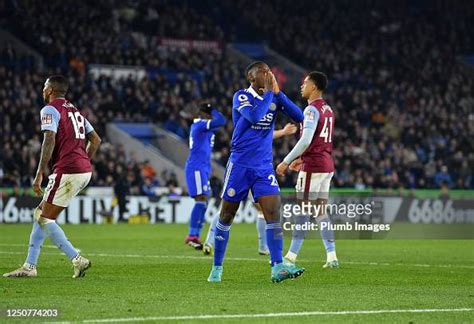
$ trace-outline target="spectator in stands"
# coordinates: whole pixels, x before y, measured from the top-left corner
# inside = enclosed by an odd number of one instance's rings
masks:
[[[191,1],[179,6],[149,0],[132,5],[127,2],[108,1],[91,4],[87,2],[72,6],[70,1],[56,1],[47,7],[32,0],[18,2],[18,7],[0,13],[0,24],[43,54],[48,71],[39,71],[35,59],[19,55],[9,43],[0,50],[0,114],[3,118],[2,137],[2,159],[4,176],[0,178],[0,186],[31,186],[31,172],[37,164],[40,132],[34,121],[43,103],[40,94],[44,74],[61,68],[75,86],[70,95],[101,135],[105,135],[105,124],[113,120],[152,122],[166,127],[186,139],[186,126],[179,113],[183,107],[203,97],[210,98],[217,106],[227,107],[232,98],[228,90],[242,88],[241,63],[225,51],[184,50],[160,45],[160,37],[173,37],[223,40],[224,30],[229,38],[240,38],[228,30],[235,20],[246,27],[245,37],[267,36],[269,45],[284,55],[307,68],[324,70],[331,80],[328,98],[337,114],[334,149],[336,172],[334,182],[336,187],[393,188],[438,187],[444,179],[453,188],[472,189],[474,164],[473,130],[474,78],[457,62],[460,55],[474,51],[471,33],[474,7],[466,2],[445,6],[443,1],[391,3],[332,1],[324,4],[324,10],[307,11],[309,1],[262,0],[257,3],[248,0],[236,1],[224,0],[213,4],[225,18],[226,25],[219,26],[195,11]],[[144,182],[138,162],[128,159],[121,150],[103,145],[94,166],[97,172],[92,180],[94,185],[115,185],[120,167],[129,181],[129,193],[140,194]],[[125,77],[117,79],[105,75],[93,76],[86,72],[93,63],[145,66],[150,72],[143,78]],[[232,125],[230,108],[226,113],[230,124],[216,136],[214,158],[223,165],[227,162]],[[278,162],[294,143],[294,139],[275,142],[274,160]],[[236,17],[235,12],[255,5],[266,10],[267,15],[261,17],[258,10]],[[319,22],[302,32],[300,18],[309,16]],[[69,17],[68,24],[59,26],[60,20],[51,19],[52,12]],[[287,84],[289,97],[297,98],[296,85]],[[274,34],[274,20],[282,21],[285,27]],[[294,179],[290,174],[283,184],[294,186]],[[435,172],[442,165],[446,166],[446,172]],[[161,184],[169,178],[161,176]]]
[[[447,166],[443,165],[439,171],[434,175],[434,182],[436,187],[441,188],[441,187],[443,184],[449,186],[447,187],[452,187],[453,183],[451,176],[448,172],[448,170]]]

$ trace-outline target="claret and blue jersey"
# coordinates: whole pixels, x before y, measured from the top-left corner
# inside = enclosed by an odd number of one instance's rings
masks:
[[[214,109],[211,113],[213,117],[212,119],[194,119],[193,123],[191,126],[189,141],[190,153],[185,167],[186,179],[189,195],[193,197],[199,195],[210,195],[210,186],[209,179],[211,171],[211,154],[214,143],[214,132],[220,127],[224,126],[226,122],[225,117],[218,111]]]
[[[303,112],[281,91],[276,95],[270,91],[260,95],[252,88],[238,90],[234,95],[232,113],[234,129],[231,144],[231,154],[227,165],[222,198],[231,202],[236,202],[245,200],[250,189],[255,200],[262,196],[274,195],[279,194],[279,186],[274,173],[272,161],[272,140],[276,115],[280,111],[286,114],[295,122],[300,123],[304,120]]]

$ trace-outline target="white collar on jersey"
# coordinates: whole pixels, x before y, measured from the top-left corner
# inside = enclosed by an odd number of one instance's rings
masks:
[[[263,99],[252,87],[251,85],[247,90],[249,92],[255,97],[261,100],[263,100]]]
[[[193,119],[193,123],[195,123],[201,121],[201,120],[206,121],[210,120],[212,119],[208,119],[196,118],[197,119]]]

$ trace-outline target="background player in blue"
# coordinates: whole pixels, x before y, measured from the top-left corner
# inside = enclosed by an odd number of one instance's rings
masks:
[[[190,153],[185,168],[186,179],[189,195],[195,199],[195,204],[192,210],[190,218],[189,232],[186,238],[185,243],[197,249],[202,249],[202,244],[200,240],[200,233],[204,222],[204,218],[207,207],[208,198],[211,191],[209,179],[211,172],[211,153],[214,142],[214,131],[220,127],[224,126],[226,122],[225,117],[208,103],[200,104],[199,114],[199,118],[194,119],[190,132],[189,143]]]
[[[272,267],[271,276],[272,282],[279,282],[286,279],[298,277],[305,270],[292,264],[282,262],[283,236],[280,220],[280,189],[273,169],[272,158],[272,138],[276,113],[281,110],[296,122],[301,123],[304,117],[302,111],[281,92],[274,76],[267,64],[259,61],[249,65],[246,70],[246,76],[251,85],[248,89],[241,89],[234,94],[232,113],[234,129],[231,144],[231,152],[226,170],[222,195],[223,201],[219,219],[216,226],[214,248],[214,261],[208,282],[220,282],[223,270],[222,265],[232,222],[241,202],[247,198],[247,194],[251,189],[254,200],[260,204],[267,223],[267,244],[270,251]]]

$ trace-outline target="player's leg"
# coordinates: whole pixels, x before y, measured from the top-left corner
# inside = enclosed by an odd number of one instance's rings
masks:
[[[323,206],[317,210],[321,211],[320,215],[316,219],[319,225],[321,238],[325,247],[327,259],[324,268],[338,268],[339,264],[336,253],[336,249],[334,233],[331,227],[331,222],[329,216],[326,212],[326,210],[324,207],[327,203],[329,196],[330,182],[334,173],[327,173],[321,184],[320,192],[319,193],[319,197],[316,201],[316,204]]]
[[[202,244],[200,240],[200,232],[202,228],[202,224],[207,207],[208,196],[210,192],[210,188],[208,186],[208,180],[206,176],[206,173],[199,170],[186,167],[185,171],[188,190],[189,195],[194,198],[195,202],[194,206],[191,212],[189,224],[189,232],[184,242],[196,249],[201,250],[202,248]]]
[[[223,268],[223,263],[228,241],[229,240],[230,228],[236,213],[240,205],[240,202],[231,202],[223,200],[222,205],[221,212],[215,228],[214,251],[214,258],[212,270],[210,275],[208,279],[209,282],[220,282],[221,280]]]
[[[200,235],[202,228],[205,214],[207,207],[208,201],[208,197],[204,195],[199,195],[194,197],[195,203],[191,213],[190,219],[189,230],[188,235],[185,241],[187,244],[196,249],[201,250],[202,248],[202,244],[200,240]]]
[[[247,198],[249,187],[248,183],[254,181],[251,177],[251,173],[248,172],[247,168],[234,166],[232,162],[229,162],[226,169],[223,191],[221,197],[223,199],[219,219],[216,224],[215,230],[214,249],[214,260],[212,269],[207,281],[212,282],[220,282],[223,269],[222,267],[228,241],[230,228],[241,201]]]
[[[37,277],[37,271],[36,269],[40,252],[44,241],[47,235],[43,229],[38,223],[39,218],[41,215],[41,210],[43,203],[39,203],[41,204],[34,210],[33,225],[29,241],[28,252],[27,257],[22,267],[19,268],[11,272],[3,274],[4,277]]]
[[[209,199],[211,196],[212,192],[209,177],[210,172],[206,171],[203,176],[203,184],[204,182],[203,191],[203,195],[202,200],[205,201],[205,207],[203,211],[200,214],[198,226],[198,236],[200,237],[202,229],[205,223],[205,215],[207,210]]]
[[[310,194],[312,193],[311,190],[319,190],[320,182],[317,177],[316,177],[311,173],[303,171],[300,171],[298,175],[297,183],[295,187],[296,191],[296,196],[298,203],[308,200]],[[285,259],[295,264],[297,255],[298,255],[301,249],[306,235],[306,231],[296,231],[296,230],[292,232],[292,238],[289,250],[285,256]],[[302,224],[311,220],[311,215],[295,215],[295,223]]]
[[[85,258],[81,256],[68,239],[61,227],[57,224],[56,220],[59,215],[69,203],[71,199],[77,195],[80,191],[86,187],[91,177],[91,172],[78,174],[69,174],[57,175],[53,186],[50,190],[46,190],[41,215],[38,222],[50,239],[52,243],[58,247],[72,262],[74,270],[73,278],[83,277],[87,269],[91,266],[91,262]]]
[[[216,226],[219,219],[219,213],[217,213],[217,214],[213,216],[212,222],[210,223],[207,235],[205,241],[203,245],[203,253],[206,255],[213,255],[213,254],[215,235]]]
[[[254,170],[256,180],[252,188],[253,195],[260,205],[266,221],[266,229],[267,245],[270,253],[271,265],[272,265],[271,278],[273,282],[279,282],[291,278],[295,278],[301,275],[305,270],[292,264],[283,263],[283,233],[280,218],[280,213],[281,199],[279,186],[275,176],[273,168],[267,168],[260,170]]]
[[[258,254],[263,255],[269,255],[269,251],[267,246],[266,237],[266,222],[264,217],[263,212],[259,204],[254,202],[254,206],[257,211],[256,226],[258,238]],[[252,198],[253,200],[253,195]]]
[[[266,224],[266,232],[267,244],[270,254],[271,264],[274,265],[278,264],[282,262],[283,240],[283,235],[282,228],[280,222],[280,209],[281,199],[279,195],[275,195],[273,196],[263,196],[258,198],[258,201],[262,209],[265,218]]]

